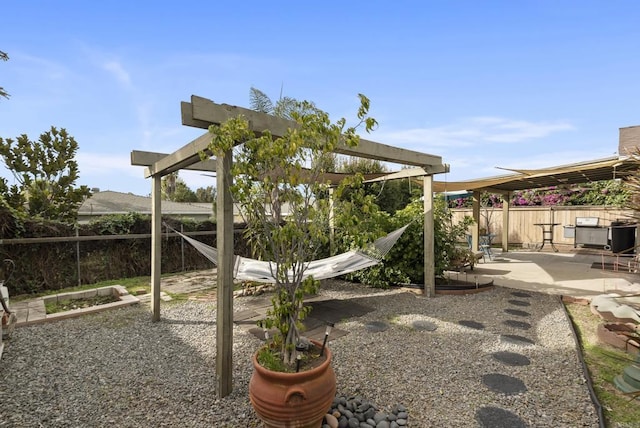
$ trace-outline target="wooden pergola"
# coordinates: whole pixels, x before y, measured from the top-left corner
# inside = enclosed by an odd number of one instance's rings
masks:
[[[233,270],[234,257],[233,250],[233,204],[230,192],[232,156],[231,150],[221,158],[201,160],[201,153],[212,154],[207,150],[212,137],[208,131],[171,154],[137,151],[131,151],[131,164],[145,167],[144,176],[152,179],[152,250],[151,254],[152,320],[160,321],[161,235],[161,180],[163,176],[182,169],[206,171],[217,171],[217,245],[218,249],[216,343],[217,348],[216,367],[218,382],[218,395],[223,398],[232,392]],[[442,163],[441,157],[382,144],[361,138],[358,147],[349,147],[343,144],[336,149],[336,153],[418,167],[399,175],[423,176],[424,190],[424,269],[425,275],[424,294],[431,297],[435,295],[434,239],[433,228],[433,175],[446,172],[447,166]],[[210,125],[218,125],[230,119],[242,115],[248,120],[251,130],[257,135],[268,129],[274,137],[283,136],[286,130],[298,126],[295,122],[240,107],[216,103],[206,98],[191,96],[191,102],[181,102],[182,124],[208,130]]]

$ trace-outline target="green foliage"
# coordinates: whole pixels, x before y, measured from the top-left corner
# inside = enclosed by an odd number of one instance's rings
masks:
[[[24,210],[29,216],[50,219],[56,219],[70,223],[76,222],[78,208],[86,197],[90,196],[90,190],[87,186],[74,187],[79,175],[78,167],[75,157],[78,145],[74,138],[63,128],[59,130],[53,126],[49,131],[41,134],[37,142],[31,141],[25,133],[15,139],[0,139],[0,154],[6,166],[21,185],[14,185],[8,188],[5,180],[0,186],[1,196],[16,210]]]
[[[0,87],[0,97],[9,98],[10,95],[9,95],[3,87]],[[4,61],[8,61],[9,58],[6,52],[0,51],[0,60]]]
[[[4,198],[0,190],[0,239],[4,238],[21,236],[24,232],[24,219],[25,215],[11,206]]]
[[[306,101],[302,102],[290,97],[280,95],[280,97],[274,104],[271,100],[264,92],[251,86],[250,91],[250,105],[252,109],[256,111],[273,115],[274,116],[294,120],[296,115],[306,115],[313,114],[318,110],[313,102]]]
[[[367,193],[362,182],[362,175],[358,174],[343,182],[336,192],[336,205],[334,222],[336,229],[336,252],[359,248],[396,229],[408,224],[409,226],[395,245],[379,265],[349,274],[348,278],[378,287],[387,287],[393,284],[404,283],[424,283],[424,209],[422,200],[416,199],[403,208],[390,215],[380,209],[374,196]],[[434,201],[434,261],[436,277],[444,278],[444,271],[458,267],[462,263],[473,261],[473,255],[465,248],[459,247],[459,242],[464,241],[468,227],[473,221],[471,217],[465,217],[462,222],[454,224],[449,210],[443,197],[436,197]]]
[[[404,180],[392,180],[364,184],[365,193],[374,197],[376,203],[381,210],[393,215],[398,210],[403,208],[415,197],[421,195],[421,190],[420,186],[412,186],[410,179]],[[339,166],[339,172],[354,174],[359,173],[363,174],[381,173],[388,172],[386,167],[379,160],[374,160],[358,158],[350,158],[342,161]]]
[[[135,277],[148,274],[150,270],[151,250],[149,235],[151,231],[150,216],[133,213],[105,217],[88,224],[77,225],[77,233],[83,237],[122,236],[122,239],[103,239],[75,241],[76,226],[48,220],[26,218],[11,215],[10,209],[3,208],[0,199],[0,239],[54,237],[60,237],[62,242],[18,243],[14,244],[6,242],[0,247],[0,260],[8,258],[15,262],[16,270],[9,286],[13,293],[39,293],[49,290],[58,290],[62,288],[108,280],[123,282],[123,278]],[[164,234],[161,241],[163,273],[177,272],[211,268],[211,263],[192,247],[183,243],[180,237]],[[200,222],[181,219],[163,218],[163,220],[177,230],[192,231],[215,231],[215,225],[209,221]],[[249,256],[240,231],[235,236],[235,254]],[[215,235],[199,235],[198,240],[210,245],[215,244]],[[141,235],[138,239],[126,235]]]
[[[385,234],[390,227],[390,215],[380,210],[373,195],[367,193],[363,185],[363,175],[358,173],[343,180],[334,193],[335,201],[334,217],[335,237],[335,243],[338,252],[361,248]]]
[[[178,172],[174,172],[162,178],[161,185],[161,197],[163,200],[167,200],[175,202],[198,202],[198,198],[195,192],[190,189],[184,181],[178,176]]]
[[[217,195],[217,191],[216,187],[212,186],[208,186],[204,188],[197,188],[195,194],[196,192],[197,201],[199,202],[210,203],[215,204]]]
[[[269,370],[279,372],[286,372],[290,371],[288,367],[284,364],[283,360],[279,356],[278,350],[268,345],[265,345],[258,350],[257,359],[259,364]]]
[[[363,126],[369,132],[377,122],[368,116],[369,100],[360,94],[360,107],[357,114],[359,121],[355,126],[347,127],[344,117],[332,124],[327,113],[318,109],[310,102],[287,101],[291,107],[285,116],[295,121],[297,126],[287,129],[283,136],[273,136],[268,130],[256,137],[243,117],[233,118],[218,126],[211,126],[212,141],[209,148],[216,156],[228,156],[237,144],[242,143],[234,157],[232,171],[235,182],[231,190],[245,220],[247,233],[257,256],[272,261],[276,280],[276,293],[265,326],[277,327],[282,338],[282,357],[285,364],[294,365],[296,355],[295,346],[299,339],[300,323],[308,311],[303,306],[303,299],[306,294],[314,291],[317,286],[312,279],[303,280],[307,262],[315,258],[329,241],[327,232],[328,204],[317,196],[327,193],[328,183],[320,181],[325,163],[316,161],[332,152],[340,142],[352,147],[358,144],[357,128]],[[253,94],[260,95],[259,91],[251,89]]]
[[[91,226],[94,231],[101,235],[123,235],[125,234],[147,232],[150,216],[132,212],[125,214],[115,214],[102,216],[91,221]]]

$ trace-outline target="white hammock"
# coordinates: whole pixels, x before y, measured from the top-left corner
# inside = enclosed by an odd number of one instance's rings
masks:
[[[394,245],[409,225],[405,225],[383,237],[379,238],[366,250],[354,250],[323,259],[307,262],[304,267],[303,279],[310,276],[318,280],[335,277],[357,271],[378,264]],[[261,261],[234,255],[234,279],[270,283],[274,283],[275,263],[267,261]],[[215,265],[217,265],[218,255],[217,249],[185,235],[172,229]]]

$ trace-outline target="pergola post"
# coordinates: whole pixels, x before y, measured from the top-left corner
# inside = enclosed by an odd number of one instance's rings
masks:
[[[435,271],[434,248],[434,227],[433,202],[432,175],[425,175],[423,181],[424,220],[424,292],[427,297],[435,297]]]
[[[480,213],[480,203],[481,195],[480,191],[474,191],[472,198],[472,216],[475,222],[471,227],[472,233],[472,251],[477,252],[479,247],[479,235]]]
[[[329,190],[329,233],[330,251],[330,255],[334,255],[335,249],[335,231],[334,226],[335,228],[334,221],[334,196],[335,198],[334,191],[334,187],[330,187]]]
[[[218,255],[217,278],[217,295],[216,346],[217,352],[216,363],[216,371],[218,382],[218,394],[221,399],[232,392],[232,368],[233,330],[233,273],[234,259],[233,204],[230,191],[232,183],[231,167],[232,163],[232,151],[228,150],[224,155],[217,157],[217,243]]]
[[[152,320],[155,322],[160,320],[160,299],[161,277],[161,185],[161,174],[152,175],[152,189],[151,193],[152,203],[152,226],[151,249],[151,296]]]
[[[510,194],[511,193],[507,192],[502,195],[503,202],[502,211],[502,250],[504,253],[508,252],[508,248],[509,224],[509,206]]]

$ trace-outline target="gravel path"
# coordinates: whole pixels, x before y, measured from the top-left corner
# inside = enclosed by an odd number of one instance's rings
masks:
[[[513,290],[502,288],[466,296],[441,296],[431,299],[400,291],[383,291],[337,281],[324,282],[321,294],[329,298],[351,299],[374,310],[363,316],[342,321],[335,326],[351,333],[330,342],[340,395],[366,397],[384,412],[401,403],[408,409],[410,427],[528,426],[533,427],[598,427],[598,421],[579,362],[569,324],[557,296],[529,293],[520,296]],[[151,323],[148,306],[131,307],[54,323],[16,329],[0,362],[0,427],[256,427],[260,425],[250,405],[247,392],[251,371],[250,356],[261,342],[242,327],[234,326],[234,392],[226,399],[217,399],[215,368],[215,302],[162,302],[162,322]],[[264,296],[235,299],[235,310],[247,309],[257,301],[264,301]]]

